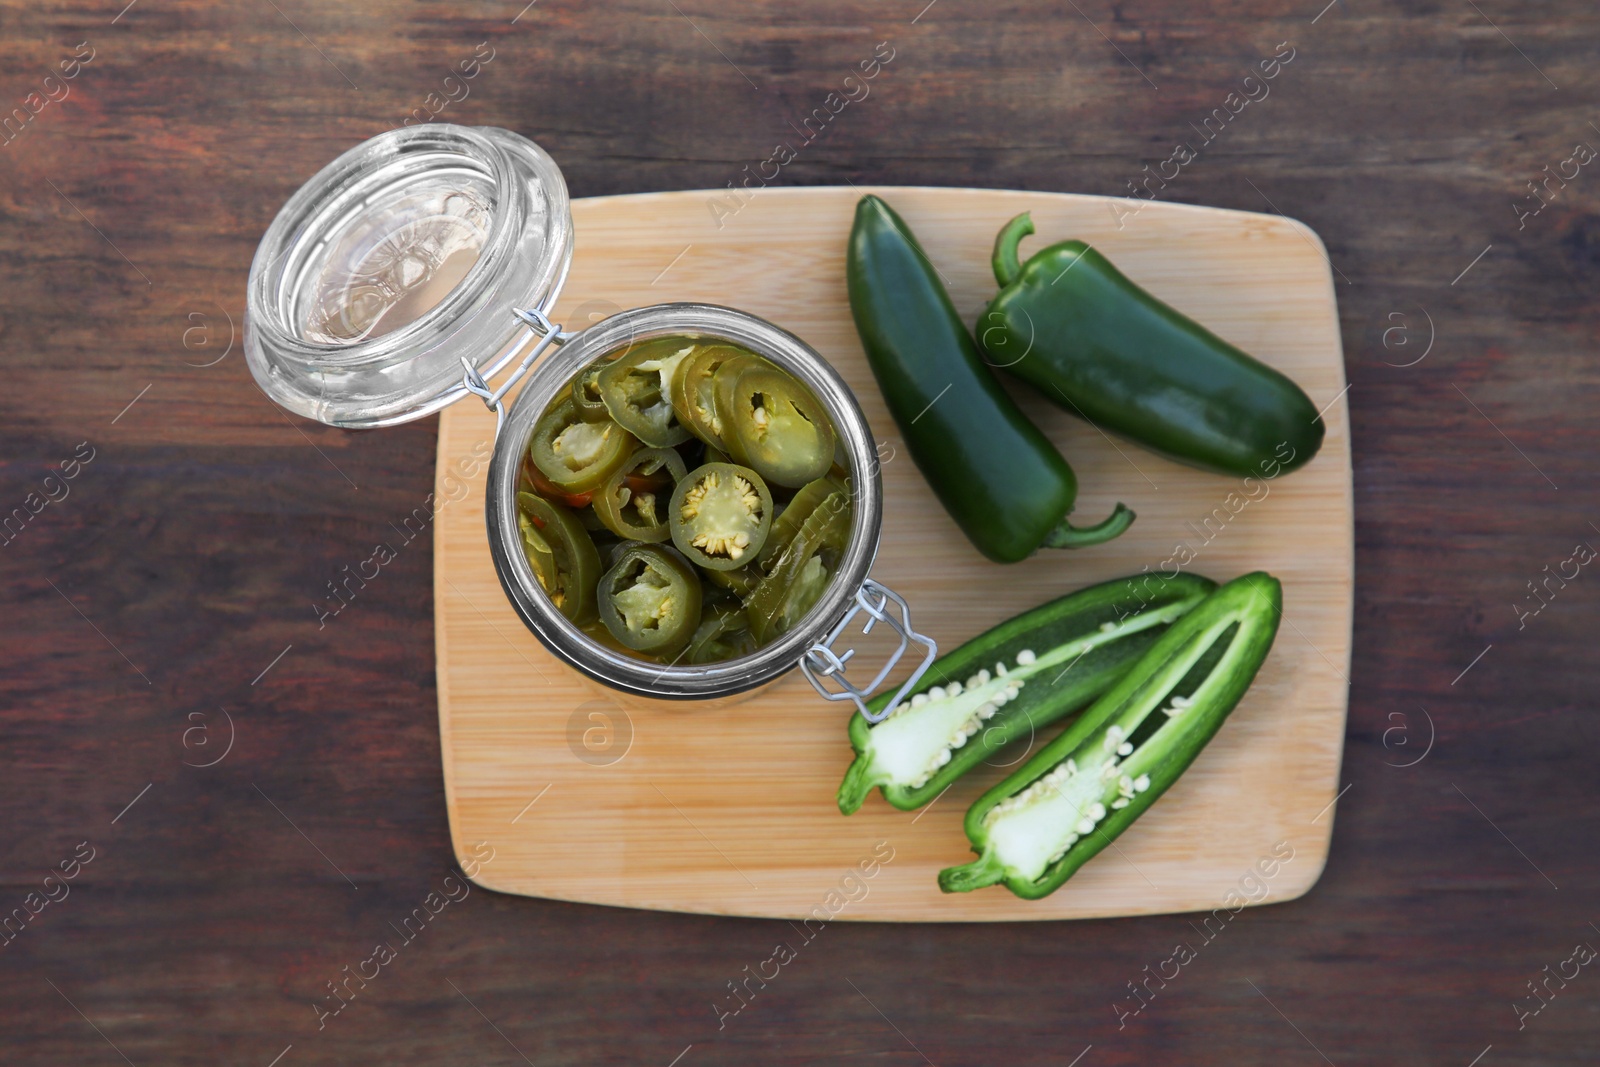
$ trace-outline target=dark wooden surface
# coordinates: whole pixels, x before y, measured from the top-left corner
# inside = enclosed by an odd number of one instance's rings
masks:
[[[585,1064],[844,1063],[1031,1064],[1590,1064],[1600,1029],[1600,977],[1581,970],[1518,1028],[1528,983],[1600,938],[1594,714],[1600,579],[1585,570],[1519,624],[1528,585],[1600,535],[1594,336],[1600,325],[1600,172],[1585,168],[1520,230],[1512,204],[1581,142],[1600,147],[1594,61],[1600,22],[1592,3],[1427,2],[1243,3],[766,4],[510,2],[319,5],[300,1],[43,3],[0,9],[0,111],[9,112],[84,40],[94,58],[0,155],[0,511],[10,512],[85,441],[95,458],[1,550],[0,913],[20,906],[85,841],[95,858],[0,951],[0,1060],[21,1064]],[[321,1031],[313,1005],[446,876],[451,854],[439,770],[428,544],[419,539],[323,631],[313,615],[325,584],[431,490],[434,423],[352,435],[288,419],[253,386],[235,341],[251,252],[278,205],[319,166],[357,141],[397,124],[484,41],[495,56],[442,118],[519,129],[557,157],[576,196],[723,185],[760,160],[882,40],[895,60],[777,179],[784,184],[915,183],[1121,193],[1285,41],[1296,58],[1161,195],[1168,199],[1295,215],[1322,235],[1337,271],[1354,433],[1358,594],[1344,793],[1326,874],[1304,900],[1243,912],[1209,945],[1179,916],[1036,926],[829,926],[720,1030],[713,1005],[795,933],[787,924],[613,910],[473,893],[446,910]],[[1120,1030],[1115,1006],[1182,941],[1197,957]]]

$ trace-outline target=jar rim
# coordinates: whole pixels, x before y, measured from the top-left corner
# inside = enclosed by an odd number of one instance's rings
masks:
[[[502,585],[516,612],[546,648],[569,665],[608,686],[637,695],[669,699],[705,699],[734,694],[762,685],[793,669],[813,644],[822,639],[845,613],[871,569],[881,537],[882,499],[876,447],[868,423],[848,386],[830,364],[798,337],[755,315],[715,304],[670,303],[625,310],[589,327],[533,368],[508,412],[491,460],[486,497],[486,525],[491,554]],[[708,664],[662,666],[618,653],[594,641],[561,614],[542,590],[521,548],[515,496],[521,457],[543,410],[585,365],[625,343],[679,334],[725,339],[745,346],[801,378],[827,410],[849,463],[854,507],[850,540],[831,584],[799,625],[750,655]]]

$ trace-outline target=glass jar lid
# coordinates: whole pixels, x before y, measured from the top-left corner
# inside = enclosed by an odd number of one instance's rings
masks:
[[[514,308],[548,309],[556,299],[570,264],[574,237],[567,191],[560,169],[538,145],[508,130],[434,123],[379,134],[343,154],[301,187],[280,210],[257,249],[250,273],[244,335],[247,362],[260,387],[283,407],[329,425],[355,428],[391,425],[431,414],[466,394],[462,358],[488,379],[515,357],[527,336],[526,324],[513,315]]]

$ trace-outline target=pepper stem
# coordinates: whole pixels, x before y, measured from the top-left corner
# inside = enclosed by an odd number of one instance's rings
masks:
[[[1097,525],[1081,528],[1072,526],[1068,518],[1064,517],[1058,525],[1042,542],[1042,547],[1055,548],[1082,548],[1107,542],[1122,534],[1132,523],[1136,517],[1134,512],[1119,502],[1110,516]]]
[[[966,864],[941,870],[937,878],[940,889],[945,893],[968,892],[1002,882],[1005,876],[1003,865],[986,851],[979,859]]]
[[[1008,286],[1022,270],[1018,254],[1018,246],[1022,238],[1035,233],[1030,212],[1023,212],[1008,222],[998,233],[992,256],[992,265],[995,276],[1000,286]]]

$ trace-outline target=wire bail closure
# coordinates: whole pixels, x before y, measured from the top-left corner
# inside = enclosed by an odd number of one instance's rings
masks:
[[[852,606],[823,640],[812,645],[800,660],[801,670],[819,694],[828,701],[853,700],[858,710],[869,723],[877,723],[887,718],[922,677],[937,655],[936,641],[912,629],[907,601],[885,586],[868,578],[858,590]],[[888,625],[899,638],[898,646],[869,684],[859,688],[845,676],[848,660],[856,653],[854,648],[846,649],[841,656],[831,648],[861,611],[869,616],[861,632],[868,635],[879,621]],[[925,648],[922,661],[880,712],[871,712],[865,703],[899,662],[913,641]],[[886,610],[891,602],[899,608],[898,617]],[[838,684],[838,689],[831,689],[824,683],[829,678]]]
[[[460,357],[464,368],[463,388],[482,399],[486,406],[497,414],[496,438],[504,424],[505,414],[503,401],[507,392],[522,379],[543,354],[554,344],[564,344],[577,335],[553,323],[542,310],[512,308],[512,313],[528,327],[515,344],[518,348],[535,337],[539,338],[538,342],[511,372],[498,389],[492,390],[482,374],[464,356]]]

